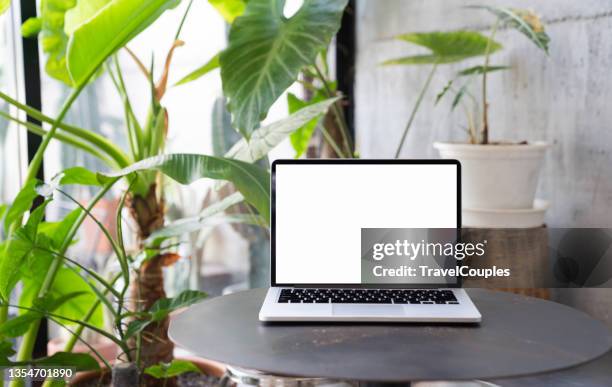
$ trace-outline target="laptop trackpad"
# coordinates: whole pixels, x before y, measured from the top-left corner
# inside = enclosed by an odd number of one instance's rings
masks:
[[[376,304],[357,305],[355,304],[333,304],[332,309],[333,316],[404,316],[404,309],[402,305]]]

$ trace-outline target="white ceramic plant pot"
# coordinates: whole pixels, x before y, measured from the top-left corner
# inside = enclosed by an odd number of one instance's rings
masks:
[[[539,175],[545,152],[550,145],[544,142],[535,142],[527,144],[489,145],[435,142],[434,146],[439,152],[442,158],[459,160],[461,164],[462,182],[462,208],[493,209],[529,209],[533,207]]]

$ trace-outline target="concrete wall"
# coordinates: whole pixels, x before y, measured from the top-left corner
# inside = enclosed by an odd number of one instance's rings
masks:
[[[445,0],[357,0],[358,47],[356,77],[356,126],[358,146],[363,157],[381,158],[393,157],[400,136],[416,98],[429,70],[428,66],[412,66],[380,67],[384,60],[421,52],[408,44],[393,39],[394,35],[409,32],[477,28],[486,33],[493,19],[487,12],[465,9],[461,6],[476,3],[494,4],[533,9],[547,22],[547,31],[552,39],[548,58],[522,35],[512,30],[500,30],[496,39],[504,45],[504,50],[494,56],[491,63],[512,66],[511,70],[491,75],[489,84],[491,135],[493,139],[526,140],[546,140],[554,145],[547,156],[537,196],[551,201],[551,207],[547,215],[547,223],[554,227],[610,227],[612,223],[612,1],[600,0],[499,1]],[[406,158],[437,156],[431,145],[436,140],[465,139],[461,126],[466,123],[462,111],[450,112],[450,99],[434,106],[435,96],[457,70],[481,62],[474,61],[458,65],[445,65],[439,69],[408,136],[402,156]],[[612,290],[558,291],[556,299],[580,308],[612,324]]]

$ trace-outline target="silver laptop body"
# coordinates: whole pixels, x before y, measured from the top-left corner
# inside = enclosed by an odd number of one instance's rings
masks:
[[[481,315],[465,291],[460,288],[461,280],[457,277],[445,277],[441,279],[414,277],[377,277],[370,274],[371,265],[379,262],[364,259],[363,234],[381,229],[440,228],[460,229],[461,221],[460,163],[453,160],[276,160],[272,166],[271,285],[259,313],[260,321],[333,321],[451,323],[475,323],[481,321]],[[454,258],[446,265],[456,265]]]

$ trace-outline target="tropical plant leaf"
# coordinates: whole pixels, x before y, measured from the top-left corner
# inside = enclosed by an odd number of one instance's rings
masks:
[[[544,26],[539,17],[534,13],[527,10],[515,9],[502,7],[478,5],[474,5],[467,8],[484,9],[490,12],[500,19],[503,25],[507,27],[514,28],[525,36],[539,48],[548,53],[550,38],[544,30]]]
[[[42,29],[42,18],[38,17],[30,17],[22,24],[21,29],[22,36],[27,38],[32,37],[38,34]]]
[[[151,244],[153,241],[157,241],[181,235],[198,230],[204,227],[209,227],[217,225],[221,222],[234,221],[240,222],[247,221],[251,218],[236,218],[218,215],[232,206],[242,202],[245,199],[241,193],[236,192],[218,202],[206,207],[197,217],[184,218],[168,224],[152,233],[145,242],[145,245]]]
[[[30,37],[38,34],[42,49],[46,56],[45,70],[48,75],[64,83],[69,86],[73,86],[66,66],[66,50],[69,38],[64,31],[64,14],[77,3],[73,0],[40,0],[40,6],[39,17],[26,20],[22,26],[22,34],[27,37]]]
[[[51,181],[56,181],[58,185],[78,185],[97,186],[101,186],[109,179],[106,179],[102,176],[83,167],[73,167],[65,170],[56,175]]]
[[[148,316],[131,321],[128,325],[124,335],[126,339],[130,338],[141,332],[152,323],[161,321],[169,315],[172,311],[189,306],[204,299],[207,295],[203,292],[191,290],[185,290],[177,296],[173,298],[164,298],[159,300],[154,303],[146,314]]]
[[[147,319],[148,320],[133,320],[129,322],[125,332],[124,336],[126,340],[130,338],[143,331],[146,327],[152,323],[152,321]]]
[[[231,148],[225,156],[234,159],[252,163],[261,159],[266,156],[269,152],[294,132],[310,122],[326,113],[330,106],[337,101],[340,97],[335,97],[305,107],[285,118],[268,125],[255,130],[251,136],[250,140],[242,139]]]
[[[470,86],[466,83],[460,87],[455,96],[451,105],[451,111],[452,111],[458,106],[461,101],[463,96],[467,93],[468,93],[468,86]]]
[[[106,59],[155,21],[163,12],[176,6],[181,0],[113,0],[76,28],[70,38],[66,55],[68,71],[74,85],[80,85],[92,74],[93,74]]]
[[[226,101],[224,97],[220,97],[215,100],[212,111],[211,128],[212,126],[212,135],[213,155],[216,156],[221,157],[227,153],[233,144],[239,141],[241,138],[240,134],[235,130],[233,128],[231,124],[231,115],[227,110],[226,105]]]
[[[202,66],[187,75],[180,80],[174,85],[176,86],[188,83],[197,79],[198,79],[211,71],[219,67],[219,53],[214,56],[206,63]]]
[[[185,290],[175,297],[173,298],[164,298],[157,301],[152,305],[148,312],[151,314],[151,320],[154,322],[158,322],[162,320],[174,311],[191,305],[200,301],[207,297],[207,294],[203,292],[194,290]]]
[[[4,219],[4,229],[7,234],[10,227],[17,219],[22,218],[27,211],[29,211],[34,200],[39,195],[36,191],[36,187],[41,182],[35,179],[26,183],[20,191],[19,191],[12,204],[6,213]]]
[[[201,373],[201,371],[196,365],[189,361],[185,360],[179,360],[175,359],[170,363],[162,363],[148,367],[144,370],[145,374],[149,375],[155,378],[160,379],[169,378],[177,376],[187,372],[192,372]]]
[[[470,67],[466,69],[462,70],[457,73],[457,76],[462,76],[475,75],[492,72],[509,69],[512,67],[508,66],[498,66],[490,65],[486,67],[486,71],[484,71],[485,67],[481,65],[477,65],[477,66]]]
[[[43,317],[43,313],[33,312],[26,312],[9,320],[4,322],[0,327],[0,336],[7,338],[13,338],[21,336],[26,333],[30,326],[32,322],[36,321]]]
[[[27,311],[3,323],[0,327],[0,336],[15,338],[21,336],[28,330],[31,323],[38,320],[44,316],[46,312],[52,312],[54,313],[65,304],[75,298],[85,294],[79,291],[80,292],[67,292],[56,298],[54,298],[50,295],[43,299],[37,300],[33,303],[23,304],[20,301],[20,306],[29,307],[33,306],[36,310]],[[76,318],[80,318],[84,315],[82,313]]]
[[[44,214],[47,201],[34,210],[30,215],[26,223],[12,234],[10,239],[3,243],[4,247],[0,254],[0,295],[4,300],[8,299],[12,290],[19,280],[21,271],[25,269],[26,260],[33,254],[38,236],[38,228]]]
[[[290,134],[290,141],[296,153],[295,158],[299,158],[308,148],[310,140],[321,120],[321,117],[316,117],[301,127]],[[292,114],[305,107],[323,101],[327,98],[327,92],[319,87],[314,93],[311,99],[307,101],[301,99],[291,93],[287,94],[288,109],[290,114]],[[336,82],[330,82],[329,87],[335,91],[337,86]]]
[[[11,1],[9,0],[0,0],[0,16],[10,8]]]
[[[0,367],[2,367],[9,366],[12,362],[8,359],[16,353],[12,346],[12,342],[8,340],[4,340],[0,341]]]
[[[55,309],[55,313],[60,316],[73,320],[79,320],[95,305],[98,300],[98,296],[87,283],[85,277],[66,267],[62,267],[56,274],[56,278],[49,292],[52,297],[56,299],[60,299],[64,298],[68,295],[76,295],[69,298]],[[104,328],[104,318],[102,304],[99,302],[88,323],[99,328]],[[60,319],[61,322],[66,325],[75,325],[71,321]]]
[[[96,14],[109,3],[113,0],[79,0],[74,7],[66,11],[64,18],[64,32],[69,36],[83,23],[92,17]]]
[[[182,184],[188,184],[202,178],[208,178],[232,182],[244,196],[246,201],[254,206],[269,225],[270,193],[270,175],[266,170],[255,165],[231,159],[197,154],[168,154],[143,160],[117,172],[106,175],[110,177],[119,177],[140,171],[157,170]]]
[[[235,20],[230,30],[228,48],[221,53],[220,62],[224,95],[229,99],[228,107],[233,117],[233,125],[247,138],[266,115],[268,110],[277,99],[297,78],[300,70],[305,66],[313,63],[319,52],[327,47],[331,39],[339,28],[341,17],[348,0],[304,0],[300,9],[288,19],[283,16],[284,0],[249,0],[244,13]]]
[[[233,23],[234,19],[239,16],[243,14],[246,6],[246,0],[208,0],[210,4],[214,7],[229,24]]]
[[[98,361],[90,355],[85,353],[57,352],[54,355],[40,359],[34,360],[31,364],[54,366],[56,367],[61,366],[75,368],[77,372],[100,369]]]
[[[414,33],[403,34],[396,37],[397,39],[417,45],[428,49],[431,53],[420,55],[409,56],[390,60],[383,62],[383,65],[399,65],[430,64],[436,63],[441,64],[451,63],[486,54],[488,45],[491,44],[490,53],[498,51],[502,46],[498,42],[492,41],[481,33],[474,31],[458,30],[460,31],[442,32]]]
[[[260,225],[265,224],[265,220],[260,215],[246,214],[228,214],[224,215],[218,215],[207,217],[191,217],[178,220],[167,225],[162,229],[158,230],[153,236],[166,238],[178,236],[208,228],[218,226],[224,224],[234,224],[236,223],[254,225]]]

